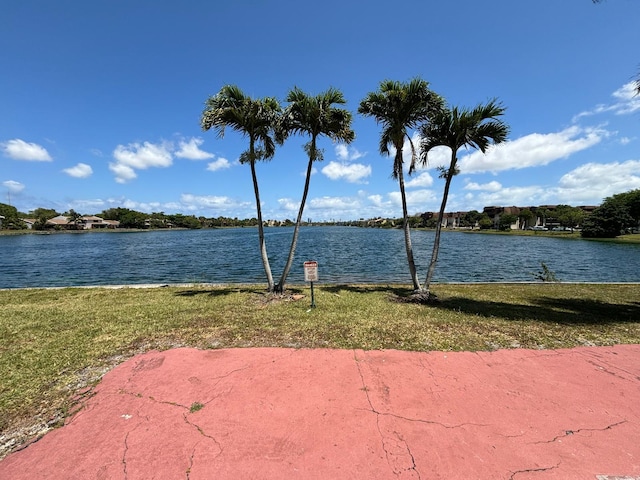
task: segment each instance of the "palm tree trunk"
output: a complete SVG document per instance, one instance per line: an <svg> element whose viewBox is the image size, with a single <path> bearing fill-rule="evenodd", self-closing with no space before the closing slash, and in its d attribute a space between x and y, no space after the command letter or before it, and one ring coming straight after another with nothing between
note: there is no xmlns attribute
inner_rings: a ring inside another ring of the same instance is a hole
<svg viewBox="0 0 640 480"><path fill-rule="evenodd" d="M268 284L268 292L274 292L274 283L266 248L261 209L261 205L257 179L255 168L255 162L253 159L250 164L256 202L256 206L258 223L259 240L261 256Z"/></svg>
<svg viewBox="0 0 640 480"><path fill-rule="evenodd" d="M420 288L420 284L416 269L413 253L409 227L407 206L404 181L402 168L400 166L398 173L398 177L402 202L403 216L403 226L408 263L414 290L418 291ZM401 156L401 149L400 154Z"/></svg>
<svg viewBox="0 0 640 480"><path fill-rule="evenodd" d="M450 167L447 173L441 206L438 215L432 255L428 269L426 279L424 285L422 286L422 290L428 296L432 279L434 274L439 251L439 247L441 234L442 222L446 206L450 186L455 170L456 156L456 152L453 150L451 160Z"/></svg>
<svg viewBox="0 0 640 480"><path fill-rule="evenodd" d="M297 241L303 213L308 193L313 164L313 161L310 157L308 165L303 193L295 226L292 240L287 261L283 271L282 275L278 284L275 288L276 292L283 293L285 286L285 282L291 268L295 251L297 245Z"/></svg>

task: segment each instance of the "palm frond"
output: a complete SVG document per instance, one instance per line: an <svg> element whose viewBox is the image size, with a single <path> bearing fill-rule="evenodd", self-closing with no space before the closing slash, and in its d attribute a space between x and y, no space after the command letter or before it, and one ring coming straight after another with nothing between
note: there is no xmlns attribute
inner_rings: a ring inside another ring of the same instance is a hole
<svg viewBox="0 0 640 480"><path fill-rule="evenodd" d="M428 121L444 108L444 102L441 97L429 89L429 83L420 78L416 77L405 83L391 80L385 80L381 82L377 91L369 93L360 103L358 112L363 115L373 117L382 127L379 148L380 153L388 155L391 145L401 153L394 158L392 177L397 179L402 167L402 150L405 137L410 139L412 158L409 172L413 172L417 160L415 147L412 143L409 131Z"/></svg>
<svg viewBox="0 0 640 480"><path fill-rule="evenodd" d="M421 155L420 160L423 164L427 164L429 151L438 146L446 146L453 149L452 164L447 172L456 175L458 172L455 164L457 159L455 154L460 148L466 147L477 149L484 153L490 145L504 142L507 138L509 131L508 125L499 118L505 113L505 108L495 98L484 104L480 104L471 110L457 107L443 110L432 117L429 123L422 126L420 130L421 138Z"/></svg>
<svg viewBox="0 0 640 480"><path fill-rule="evenodd" d="M273 97L267 97L260 99L253 99L247 96L235 85L224 85L218 93L207 100L201 119L201 125L204 130L214 129L219 137L223 137L226 128L230 128L249 138L250 144L249 149L240 155L240 162L253 162L257 160L272 158L275 152L274 136L280 120L281 108L278 101Z"/></svg>
<svg viewBox="0 0 640 480"><path fill-rule="evenodd" d="M303 134L311 137L311 142L305 145L305 150L312 161L322 160L322 150L311 147L319 136L326 136L335 141L341 141L349 144L356 136L351 127L352 115L348 110L336 107L335 105L344 105L346 101L342 93L333 87L315 96L310 95L295 86L289 93L286 98L289 104L285 109L282 119L281 127L284 132L280 133L278 137L285 137L292 134Z"/></svg>

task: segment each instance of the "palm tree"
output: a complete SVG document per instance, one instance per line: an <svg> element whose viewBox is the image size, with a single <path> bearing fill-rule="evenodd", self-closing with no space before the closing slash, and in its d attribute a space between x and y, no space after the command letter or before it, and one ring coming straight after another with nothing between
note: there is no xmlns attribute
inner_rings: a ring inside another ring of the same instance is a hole
<svg viewBox="0 0 640 480"><path fill-rule="evenodd" d="M286 99L289 104L284 112L278 135L278 141L283 142L286 137L293 133L307 134L311 137L310 141L303 146L308 155L308 162L304 188L287 261L278 284L275 289L278 292L284 292L286 279L291 268L297 243L298 235L309 187L313 164L314 161L321 161L323 157L323 150L317 147L317 140L319 136L324 135L335 141L339 141L349 144L355 137L355 133L351 128L352 114L347 110L339 108L333 105L344 105L346 101L343 95L339 90L332 88L315 96L310 96L295 86L289 93Z"/></svg>
<svg viewBox="0 0 640 480"><path fill-rule="evenodd" d="M249 148L241 154L239 160L250 165L257 210L260 251L264 268L267 278L269 292L273 292L274 284L265 243L259 191L255 167L256 160L270 160L275 154L274 132L281 113L280 105L275 98L267 97L260 99L253 99L242 92L236 85L226 85L215 95L208 98L201 119L201 127L206 131L212 128L216 131L219 138L223 138L225 130L228 127L241 133L249 139Z"/></svg>
<svg viewBox="0 0 640 480"><path fill-rule="evenodd" d="M416 77L408 83L386 80L381 83L378 91L369 93L360 103L358 111L362 115L374 117L378 124L383 125L379 145L379 150L382 155L390 155L390 146L395 149L392 177L398 180L402 203L404 236L409 268L414 290L419 290L420 284L416 270L411 242L406 199L403 169L403 146L406 138L409 142L411 153L411 162L409 173L413 171L417 157L414 145L409 134L409 130L417 128L420 124L426 122L443 107L443 99L428 88L428 82Z"/></svg>
<svg viewBox="0 0 640 480"><path fill-rule="evenodd" d="M420 146L421 150L420 159L422 163L426 165L428 158L428 153L437 146L445 146L451 148L451 156L449 168L441 167L441 175L445 180L444 191L436 225L436 229L432 255L425 282L421 290L429 298L431 281L434 273L438 255L442 222L452 178L459 173L457 166L457 154L460 148L464 147L478 149L484 154L490 144L498 144L505 141L509 132L509 128L503 121L497 118L504 114L505 108L494 99L483 105L481 104L472 110L455 108L442 110L429 123L422 126L420 130L421 138Z"/></svg>
<svg viewBox="0 0 640 480"><path fill-rule="evenodd" d="M71 209L67 212L66 216L68 220L69 224L73 225L72 226L71 228L77 230L81 224L82 222L82 215L77 212L73 209Z"/></svg>

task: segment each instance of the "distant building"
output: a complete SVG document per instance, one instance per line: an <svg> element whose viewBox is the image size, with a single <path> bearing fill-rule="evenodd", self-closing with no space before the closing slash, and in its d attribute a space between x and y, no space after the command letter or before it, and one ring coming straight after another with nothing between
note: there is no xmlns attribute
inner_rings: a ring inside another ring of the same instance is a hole
<svg viewBox="0 0 640 480"><path fill-rule="evenodd" d="M120 221L109 220L105 220L100 217L94 216L84 216L79 218L77 222L71 222L67 216L60 215L46 221L45 226L50 227L64 229L77 229L86 230L102 228L118 228L120 224Z"/></svg>
<svg viewBox="0 0 640 480"><path fill-rule="evenodd" d="M557 221L554 217L554 213L558 205L542 205L538 206L528 206L524 207L512 206L487 206L483 208L483 213L488 216L496 228L500 223L500 217L506 214L510 214L517 217L516 221L509 227L514 230L519 229L525 229L537 226L552 226L557 225ZM461 228L461 222L468 212L448 212L443 215L442 224L442 228ZM437 212L426 212L420 215L425 222L433 218L437 218ZM598 207L594 206L577 206L587 214L591 213ZM529 218L520 215L525 210L529 210L533 215Z"/></svg>
<svg viewBox="0 0 640 480"><path fill-rule="evenodd" d="M32 218L23 218L21 219L26 225L28 230L29 229L33 229L33 225L35 224L37 220Z"/></svg>

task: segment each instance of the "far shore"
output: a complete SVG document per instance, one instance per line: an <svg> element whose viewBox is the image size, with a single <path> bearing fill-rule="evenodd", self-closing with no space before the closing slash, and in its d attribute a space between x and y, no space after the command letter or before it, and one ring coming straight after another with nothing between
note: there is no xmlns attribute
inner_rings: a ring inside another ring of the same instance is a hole
<svg viewBox="0 0 640 480"><path fill-rule="evenodd" d="M520 230L512 230L502 231L490 229L486 230L474 229L455 229L448 228L441 230L444 232L460 232L470 234L499 235L508 236L518 236L549 237L553 238L576 239L595 241L601 241L617 243L640 243L640 234L631 234L623 235L613 238L583 238L579 231L542 231ZM0 230L0 236L23 235L76 234L105 233L127 233L146 232L169 231L180 231L191 230L186 228L156 229L120 228L116 229L63 230ZM213 227L200 229L203 230L216 230L232 228L256 228L254 227ZM431 231L435 229L423 228L418 228L418 230ZM267 228L284 228L279 226ZM356 227L359 228L373 228L371 227Z"/></svg>

